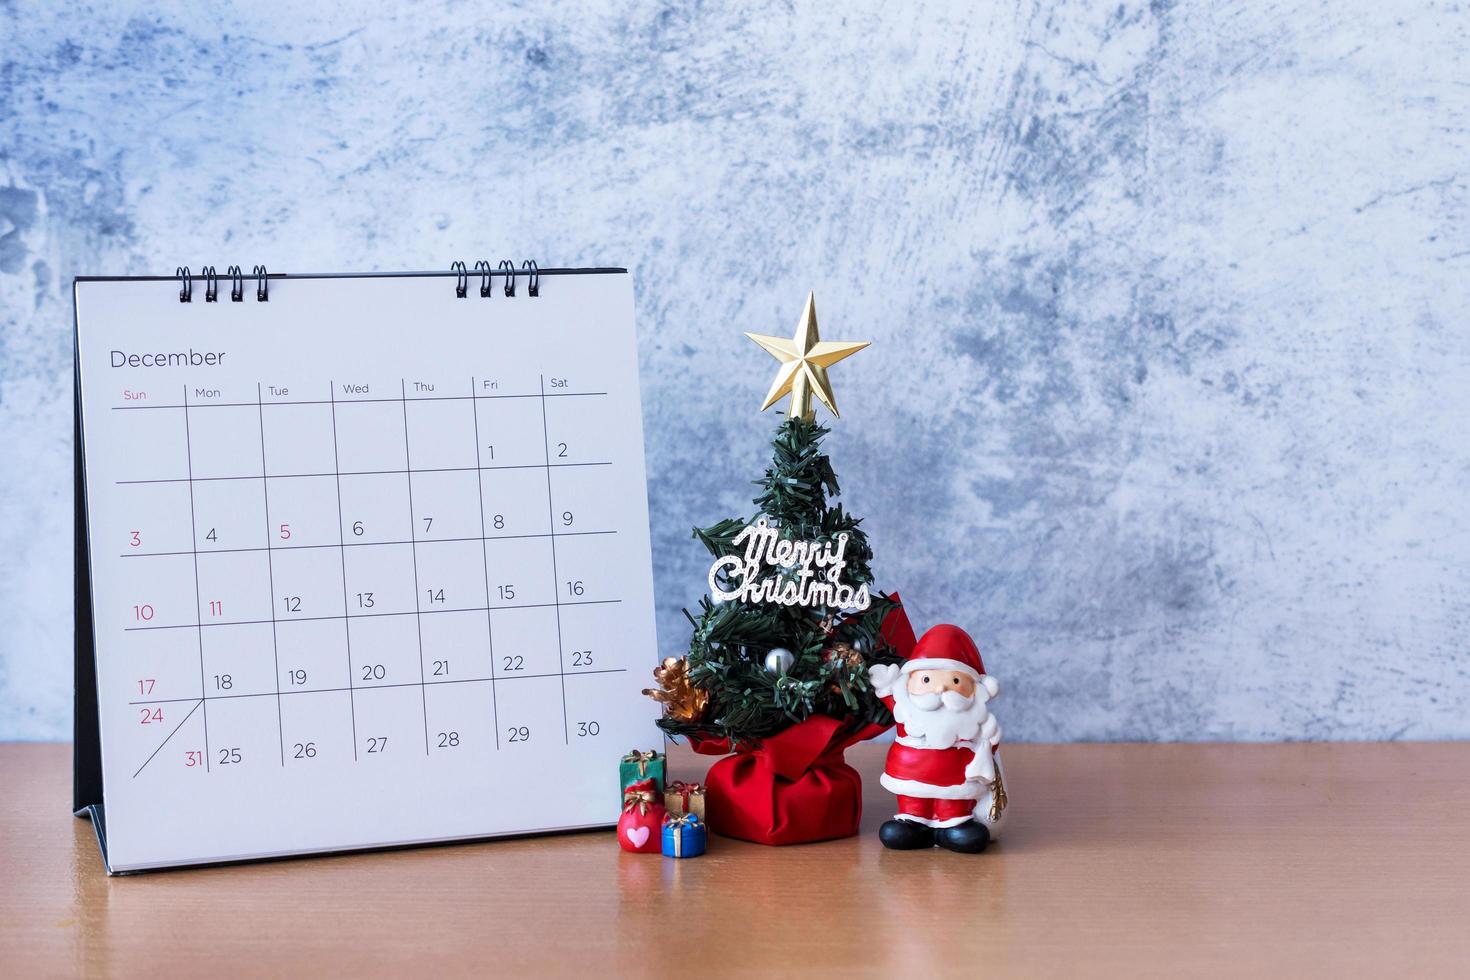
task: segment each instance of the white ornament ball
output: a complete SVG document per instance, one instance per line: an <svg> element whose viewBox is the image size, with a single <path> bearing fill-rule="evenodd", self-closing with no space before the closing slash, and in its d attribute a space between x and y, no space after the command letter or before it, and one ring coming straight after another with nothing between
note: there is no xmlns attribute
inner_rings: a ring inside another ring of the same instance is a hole
<svg viewBox="0 0 1470 980"><path fill-rule="evenodd" d="M780 675L786 674L794 663L795 659L794 654L787 649L778 647L771 650L767 655L764 662L766 668L769 672Z"/></svg>

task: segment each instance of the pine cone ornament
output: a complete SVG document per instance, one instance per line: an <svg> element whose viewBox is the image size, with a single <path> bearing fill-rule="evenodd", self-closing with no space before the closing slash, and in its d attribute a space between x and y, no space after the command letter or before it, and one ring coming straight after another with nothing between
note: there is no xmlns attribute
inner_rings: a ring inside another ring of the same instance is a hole
<svg viewBox="0 0 1470 980"><path fill-rule="evenodd" d="M688 677L688 663L686 658L669 657L664 659L659 667L654 669L653 674L659 689L644 689L642 693L661 703L664 708L665 717L687 722L696 722L702 717L708 706L709 698L708 692L691 684Z"/></svg>
<svg viewBox="0 0 1470 980"><path fill-rule="evenodd" d="M824 655L827 660L834 663L841 661L846 663L849 667L858 668L865 666L865 661L862 653L853 646L845 642L839 642L830 646Z"/></svg>
<svg viewBox="0 0 1470 980"><path fill-rule="evenodd" d="M826 662L836 668L846 668L858 671L865 670L866 662L862 654L853 646L845 642L837 642L822 653ZM841 684L835 681L828 685L828 690L834 695L848 700L849 696Z"/></svg>

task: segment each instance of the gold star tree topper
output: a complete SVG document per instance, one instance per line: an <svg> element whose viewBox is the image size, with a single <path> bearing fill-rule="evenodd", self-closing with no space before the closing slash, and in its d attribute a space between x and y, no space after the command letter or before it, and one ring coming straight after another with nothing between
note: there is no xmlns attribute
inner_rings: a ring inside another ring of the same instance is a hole
<svg viewBox="0 0 1470 980"><path fill-rule="evenodd" d="M814 304L814 293L810 293L792 339L747 333L748 337L782 363L761 410L766 410L787 394L792 396L788 415L813 422L815 415L812 400L813 393L836 417L840 417L827 371L828 367L868 346L869 342L822 341L819 336Z"/></svg>

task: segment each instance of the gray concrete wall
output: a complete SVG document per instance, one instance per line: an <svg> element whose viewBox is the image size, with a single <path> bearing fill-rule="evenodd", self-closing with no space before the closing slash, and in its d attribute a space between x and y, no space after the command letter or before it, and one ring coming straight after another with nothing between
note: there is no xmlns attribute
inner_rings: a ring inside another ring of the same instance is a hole
<svg viewBox="0 0 1470 980"><path fill-rule="evenodd" d="M811 288L826 336L875 344L832 370L843 418L828 441L851 509L868 517L881 585L908 595L925 623L950 620L972 629L1006 689L998 708L1010 739L1436 738L1470 736L1470 520L1466 516L1470 453L1470 224L1467 220L1470 12L1448 4L1341 2L770 4L447 4L364 13L351 4L52 3L0 3L0 519L0 738L62 738L69 732L71 609L70 277L80 273L157 273L188 265L266 262L275 271L437 268L456 258L534 256L546 264L625 264L636 270L661 642L677 653L708 562L687 528L746 510L776 417L756 415L774 363L740 334L789 332Z"/></svg>

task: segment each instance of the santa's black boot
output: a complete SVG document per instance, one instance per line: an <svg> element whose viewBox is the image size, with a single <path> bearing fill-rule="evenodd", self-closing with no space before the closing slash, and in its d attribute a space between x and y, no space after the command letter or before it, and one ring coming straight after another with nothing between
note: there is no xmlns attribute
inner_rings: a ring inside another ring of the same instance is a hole
<svg viewBox="0 0 1470 980"><path fill-rule="evenodd" d="M991 839L988 829L984 824L971 820L959 825L940 829L934 832L935 841L939 846L951 851L962 853L981 853L986 847Z"/></svg>
<svg viewBox="0 0 1470 980"><path fill-rule="evenodd" d="M891 819L882 825L879 832L880 840L885 847L892 849L920 849L933 847L936 834L932 828L912 821L897 819Z"/></svg>

